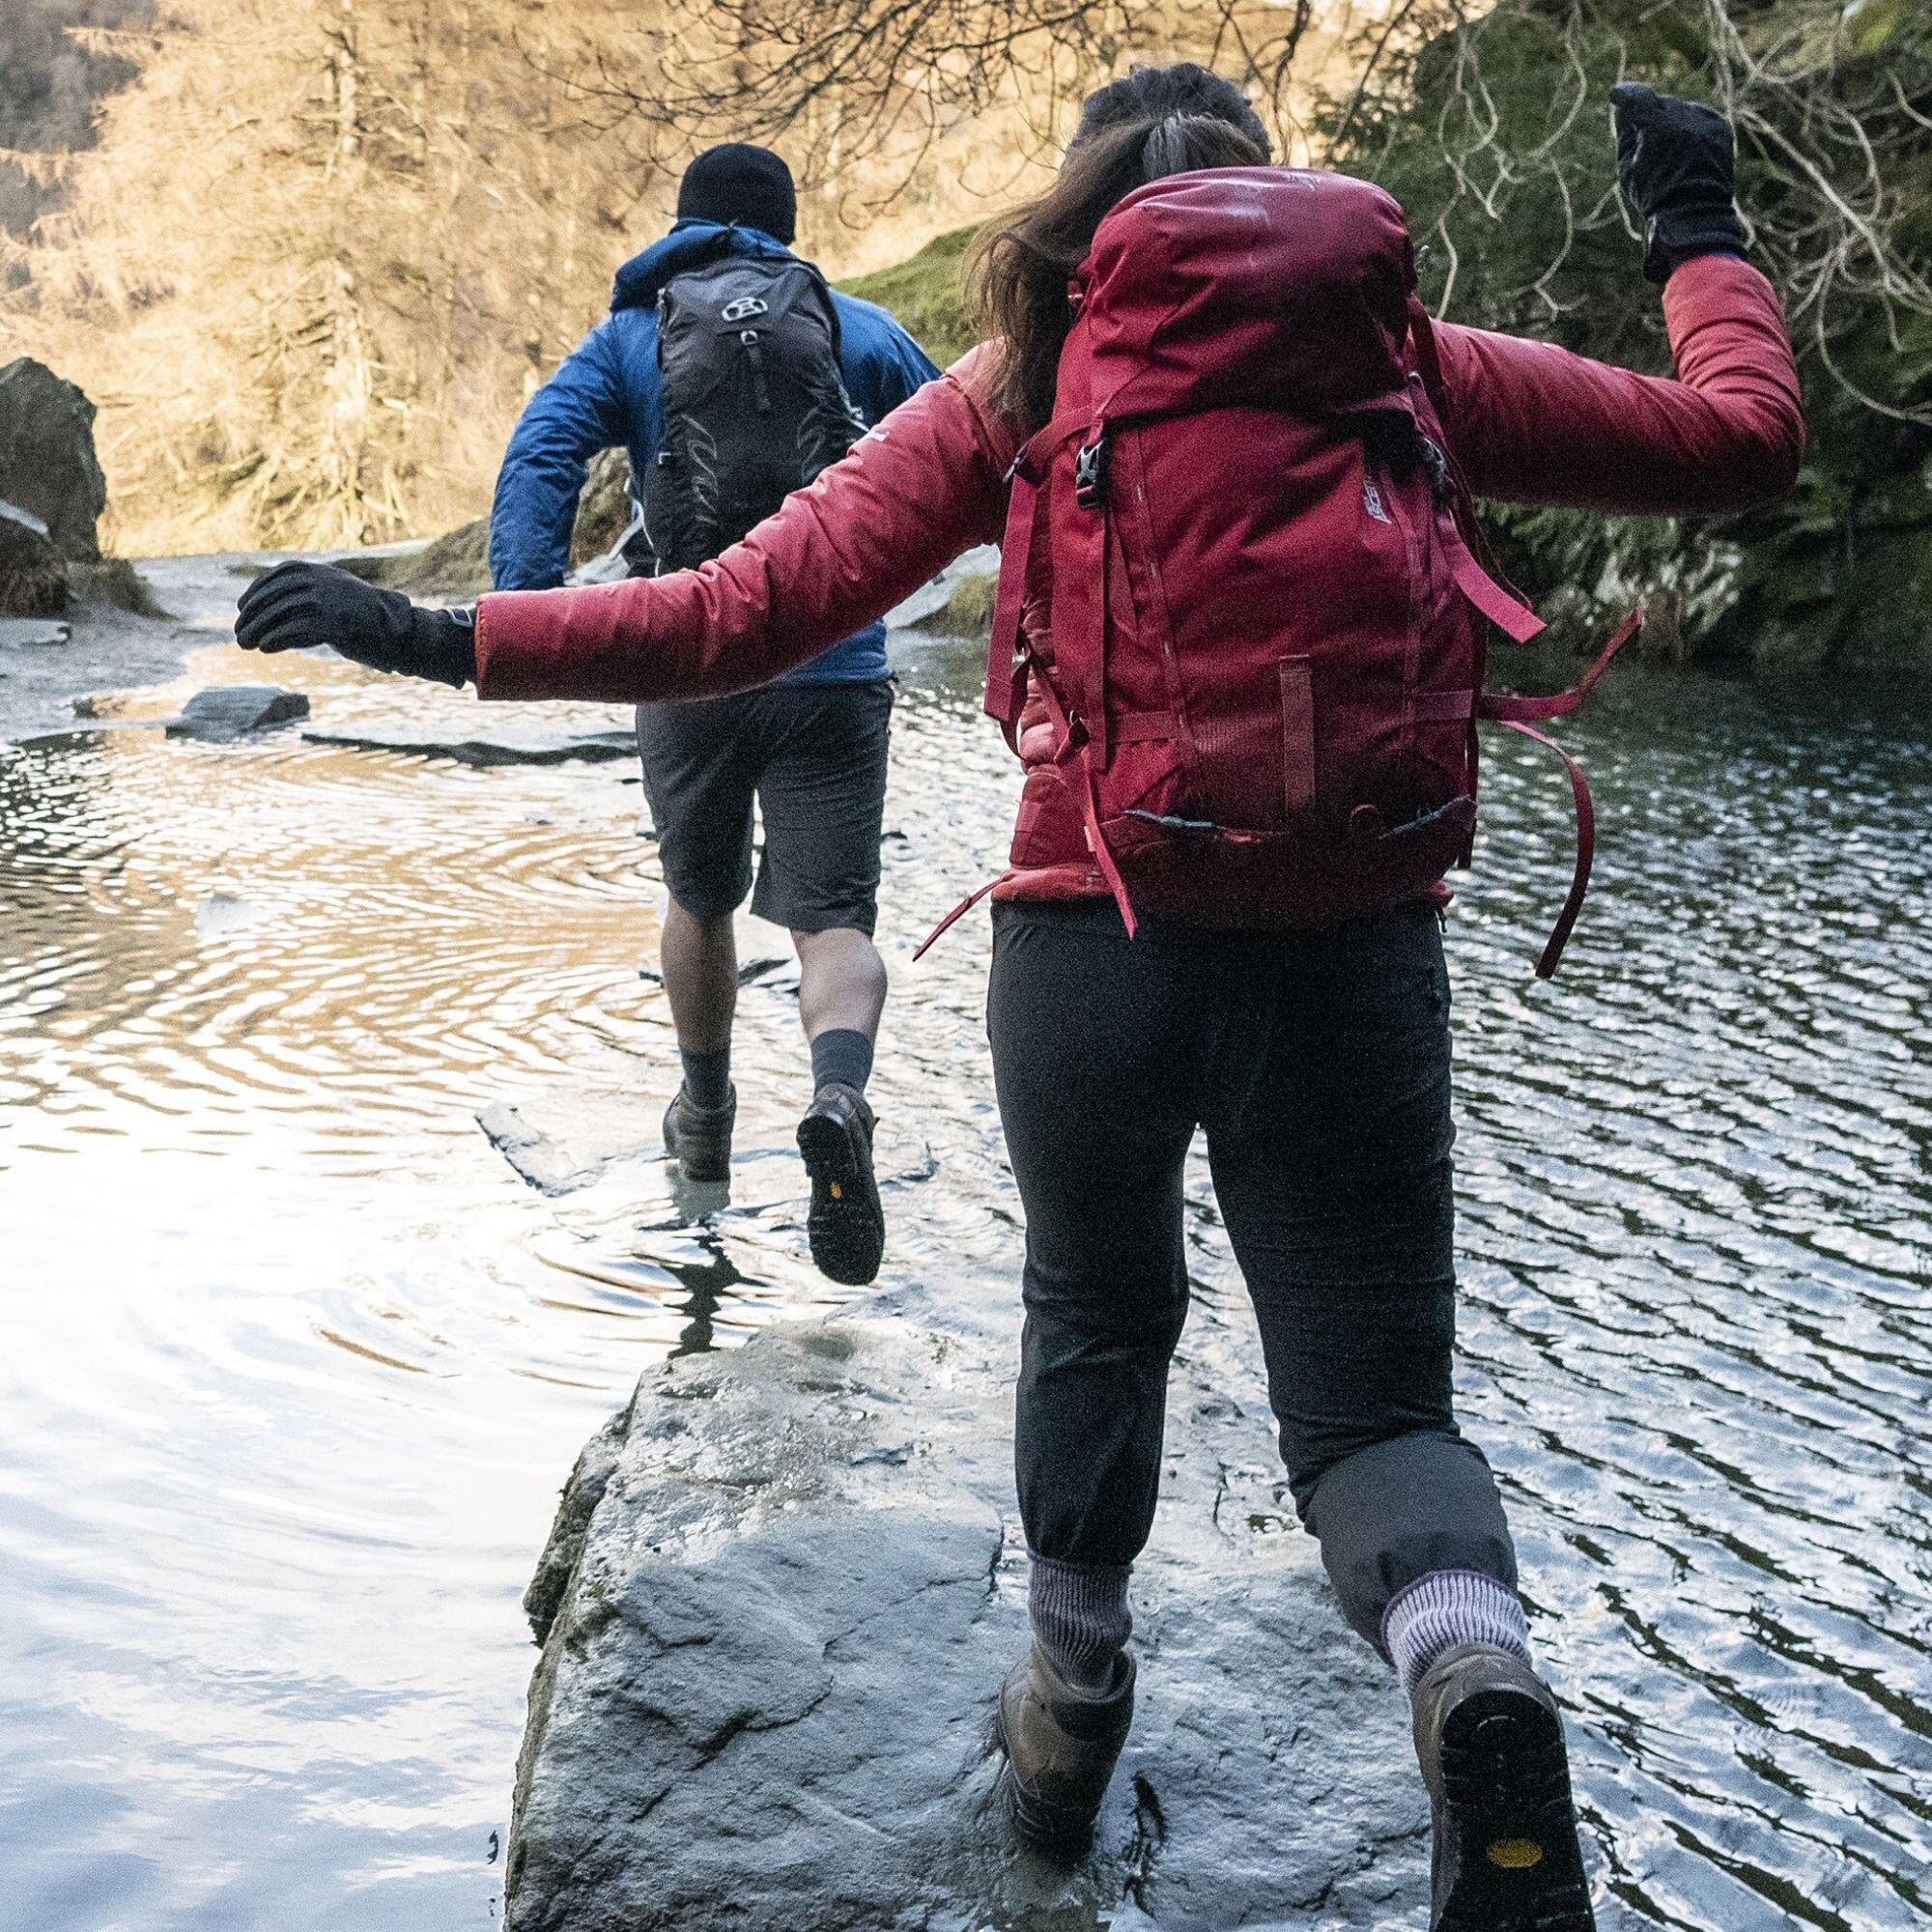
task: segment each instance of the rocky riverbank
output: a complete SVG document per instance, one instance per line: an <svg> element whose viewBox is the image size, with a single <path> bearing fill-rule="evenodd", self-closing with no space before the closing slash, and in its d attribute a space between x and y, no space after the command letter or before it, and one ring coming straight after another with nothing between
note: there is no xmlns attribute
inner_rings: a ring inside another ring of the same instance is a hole
<svg viewBox="0 0 1932 1932"><path fill-rule="evenodd" d="M1426 1896L1427 1812L1393 1680L1340 1621L1313 1548L1283 1515L1250 1323L1199 1309L1173 1381L1163 1515L1135 1588L1143 1694L1090 1860L1069 1873L1012 1847L991 1727L995 1686L1024 1642L1024 1550L1011 1500L1010 1430L1016 1321L961 1319L958 1302L910 1288L831 1320L774 1328L734 1352L681 1357L651 1373L579 1461L526 1603L544 1650L532 1684L509 1853L505 1918L514 1932L729 1928L736 1932L1069 1932L1108 1924L1187 1932L1411 1922Z"/></svg>

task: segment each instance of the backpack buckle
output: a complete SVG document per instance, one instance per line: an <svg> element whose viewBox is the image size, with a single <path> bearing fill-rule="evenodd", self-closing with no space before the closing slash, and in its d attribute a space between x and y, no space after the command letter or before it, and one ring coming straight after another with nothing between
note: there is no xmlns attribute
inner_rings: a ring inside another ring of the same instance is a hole
<svg viewBox="0 0 1932 1932"><path fill-rule="evenodd" d="M1078 449L1075 456L1074 470L1075 500L1079 507L1092 511L1104 508L1108 475L1108 439L1103 432L1094 441Z"/></svg>

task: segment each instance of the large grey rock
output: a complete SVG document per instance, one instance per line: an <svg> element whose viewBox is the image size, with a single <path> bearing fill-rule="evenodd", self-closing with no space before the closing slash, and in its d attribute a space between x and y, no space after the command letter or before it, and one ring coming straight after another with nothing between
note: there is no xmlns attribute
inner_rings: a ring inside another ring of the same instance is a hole
<svg viewBox="0 0 1932 1932"><path fill-rule="evenodd" d="M93 430L96 408L79 388L30 357L22 356L0 367L0 497L29 510L43 522L57 552L68 560L92 562L99 556L95 528L106 501L105 480L95 452Z"/></svg>
<svg viewBox="0 0 1932 1932"><path fill-rule="evenodd" d="M526 1605L545 1645L531 1689L508 1861L506 1912L510 1932L1070 1932L1107 1922L1182 1932L1416 1924L1425 1909L1427 1813L1392 1681L1341 1623L1309 1543L1278 1526L1264 1419L1227 1395L1226 1363L1184 1359L1176 1372L1162 1522L1136 1583L1141 1709L1089 1861L1069 1873L1013 1848L991 1729L995 1685L1024 1644L1024 1549L1010 1499L1010 1334L923 1324L916 1293L868 1302L867 1315L771 1329L736 1352L684 1357L652 1374L580 1460Z"/></svg>
<svg viewBox="0 0 1932 1932"><path fill-rule="evenodd" d="M13 502L0 499L0 614L26 617L48 616L67 609L70 588L66 563L54 546L44 523L33 513Z"/></svg>
<svg viewBox="0 0 1932 1932"><path fill-rule="evenodd" d="M305 695L273 687L237 686L212 688L195 694L185 706L180 717L166 725L166 736L223 742L309 716L310 702Z"/></svg>

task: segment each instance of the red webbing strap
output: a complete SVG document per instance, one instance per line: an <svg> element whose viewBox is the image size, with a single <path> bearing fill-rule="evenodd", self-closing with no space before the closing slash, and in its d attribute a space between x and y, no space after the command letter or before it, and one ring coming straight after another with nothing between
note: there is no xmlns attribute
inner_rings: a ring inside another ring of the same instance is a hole
<svg viewBox="0 0 1932 1932"><path fill-rule="evenodd" d="M1484 570L1458 531L1451 537L1451 526L1440 524L1454 581L1467 601L1484 616L1518 642L1529 642L1546 628L1545 623Z"/></svg>
<svg viewBox="0 0 1932 1932"><path fill-rule="evenodd" d="M1594 860L1595 820L1593 800L1583 771L1575 759L1559 743L1529 725L1515 720L1503 720L1505 726L1551 750L1563 759L1571 781L1577 825L1577 855L1571 887L1559 917L1535 969L1538 978L1551 979L1582 907Z"/></svg>
<svg viewBox="0 0 1932 1932"><path fill-rule="evenodd" d="M1087 838L1096 864L1118 906L1128 937L1136 936L1137 923L1129 895L1099 823L1094 775L1092 744L1084 728L1077 730L1050 678L1042 674L1037 681L1062 741L1055 757L1062 763L1077 754L1081 772L1083 814Z"/></svg>
<svg viewBox="0 0 1932 1932"><path fill-rule="evenodd" d="M1644 619L1640 609L1633 611L1611 638L1577 684L1567 691L1548 696L1524 697L1484 694L1479 700L1477 715L1482 719L1508 724L1540 723L1567 715L1578 707L1623 647L1640 631Z"/></svg>
<svg viewBox="0 0 1932 1932"><path fill-rule="evenodd" d="M970 894L940 921L910 955L915 962L964 915L1011 875L1011 869L1008 868Z"/></svg>

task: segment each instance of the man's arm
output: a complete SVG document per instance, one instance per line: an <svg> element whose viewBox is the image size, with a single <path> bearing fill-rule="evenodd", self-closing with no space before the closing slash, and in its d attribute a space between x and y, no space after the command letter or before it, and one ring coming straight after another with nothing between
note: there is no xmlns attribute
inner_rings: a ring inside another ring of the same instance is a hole
<svg viewBox="0 0 1932 1932"><path fill-rule="evenodd" d="M867 423L877 423L942 373L921 347L885 309L856 298L834 296L839 310L845 352L843 358L848 392Z"/></svg>
<svg viewBox="0 0 1932 1932"><path fill-rule="evenodd" d="M508 444L497 483L491 522L490 561L493 582L498 589L540 589L561 584L567 568L575 515L590 457L602 449L627 441L626 400L613 328L608 321L593 331L526 405Z"/></svg>

